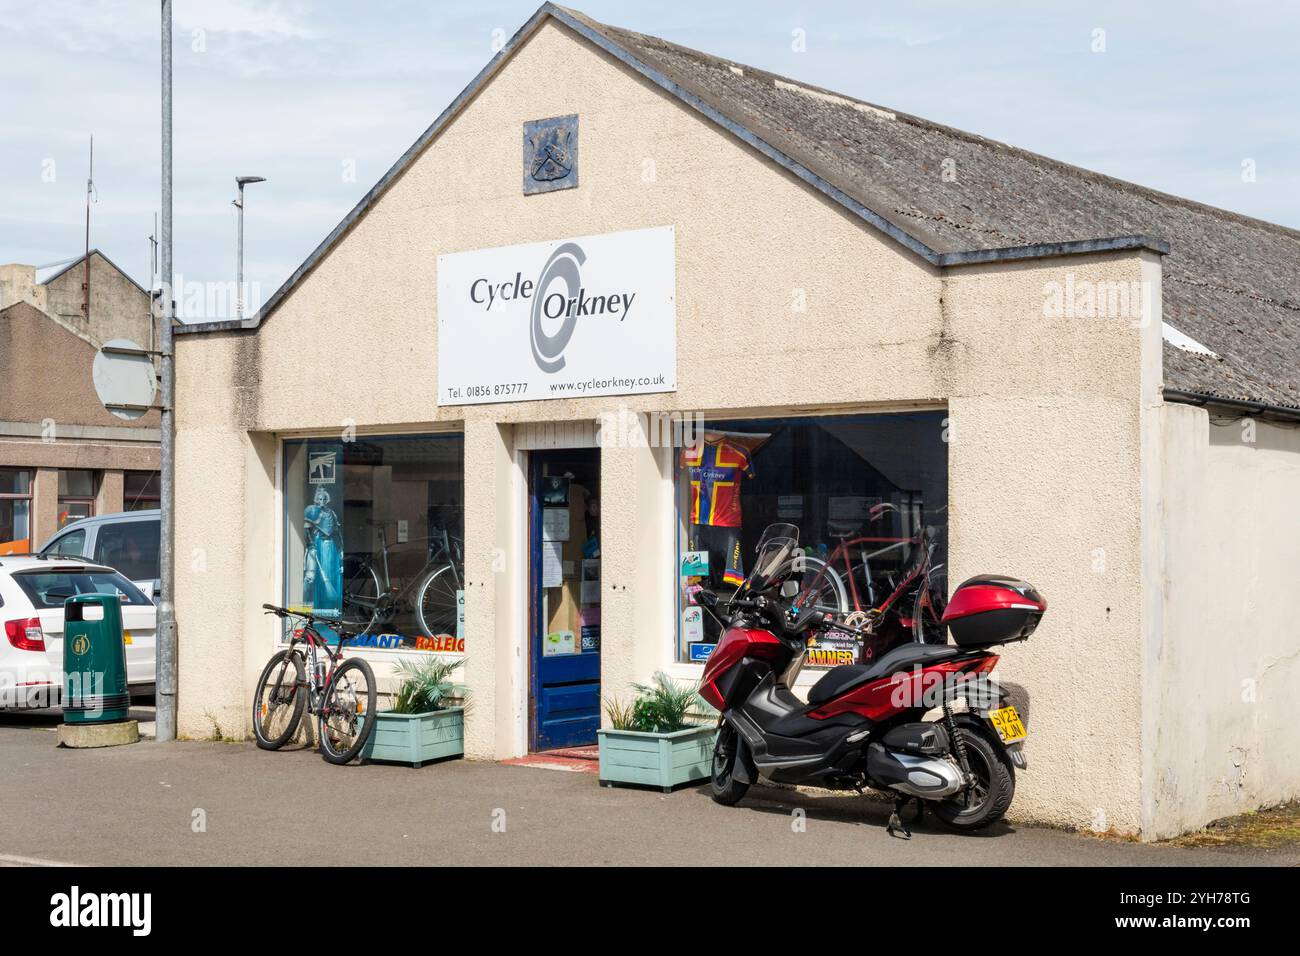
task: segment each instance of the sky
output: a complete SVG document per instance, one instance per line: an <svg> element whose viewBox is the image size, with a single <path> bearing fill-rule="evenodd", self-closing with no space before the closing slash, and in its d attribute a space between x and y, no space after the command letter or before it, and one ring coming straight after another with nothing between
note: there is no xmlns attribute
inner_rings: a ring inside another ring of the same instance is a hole
<svg viewBox="0 0 1300 956"><path fill-rule="evenodd" d="M571 0L590 16L1138 183L1292 227L1300 227L1300 4L1259 2L946 2L643 2ZM537 8L538 3L502 0L450 3L403 0L174 0L174 262L182 282L231 283L235 272L235 175L266 176L247 192L245 272L255 299L266 300ZM0 261L47 265L77 257L83 249L88 141L96 139L91 242L145 286L150 280L150 237L160 197L159 4L154 0L0 0ZM186 320L227 318L219 301Z"/></svg>

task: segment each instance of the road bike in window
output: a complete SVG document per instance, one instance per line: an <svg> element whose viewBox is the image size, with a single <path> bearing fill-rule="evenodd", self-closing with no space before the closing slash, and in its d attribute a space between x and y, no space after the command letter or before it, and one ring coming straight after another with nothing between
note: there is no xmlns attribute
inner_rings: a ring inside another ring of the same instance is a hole
<svg viewBox="0 0 1300 956"><path fill-rule="evenodd" d="M946 604L946 572L942 564L936 564L937 532L933 526L923 525L917 533L908 537L872 535L844 536L825 558L809 555L794 555L791 569L801 586L796 602L801 607L814 606L856 629L863 629L873 636L865 653L877 654L906 641L929 644L944 644L947 637L941 620ZM894 552L910 553L910 560L897 572L881 571L872 564ZM874 523L887 513L899 511L897 506L886 502L872 508L868 515Z"/></svg>
<svg viewBox="0 0 1300 956"><path fill-rule="evenodd" d="M411 617L424 636L455 635L457 631L459 597L463 589L463 542L443 529L435 529L428 539L426 562L415 574L408 577L393 573L390 564L392 549L388 543L384 524L373 522L379 531L380 547L373 556L346 558L344 564L343 601L343 621L362 635L379 632Z"/></svg>
<svg viewBox="0 0 1300 956"><path fill-rule="evenodd" d="M265 603L266 612L294 623L288 646L271 657L260 675L253 700L252 719L256 742L261 749L278 750L294 737L305 710L318 717L318 737L323 758L332 764L347 764L359 754L374 730L377 688L373 670L364 659L343 657L344 644L356 635L340 632L338 621ZM337 647L331 648L331 636L337 634Z"/></svg>

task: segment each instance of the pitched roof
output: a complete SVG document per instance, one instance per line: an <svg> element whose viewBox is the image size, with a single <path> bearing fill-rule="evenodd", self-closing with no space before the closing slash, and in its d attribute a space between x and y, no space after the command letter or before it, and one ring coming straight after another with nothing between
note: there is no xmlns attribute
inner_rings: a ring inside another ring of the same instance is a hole
<svg viewBox="0 0 1300 956"><path fill-rule="evenodd" d="M66 273L82 264L87 257L87 253L82 253L73 259L55 266L37 268L37 283L43 285L48 285ZM105 263L124 277L143 294L147 296L150 294L139 283L96 247L89 250L88 256L97 256Z"/></svg>
<svg viewBox="0 0 1300 956"><path fill-rule="evenodd" d="M244 327L256 326L439 133L513 52L549 17L564 24L918 255L939 267L1114 249L1148 248L1164 253L1163 310L1165 322L1215 354L1189 351L1165 341L1165 385L1170 391L1300 409L1300 232L1155 191L931 122L638 33L601 24L578 12L544 4L489 64ZM211 323L193 330L242 327L237 323ZM956 178L940 175L947 159L952 159Z"/></svg>
<svg viewBox="0 0 1300 956"><path fill-rule="evenodd" d="M1165 344L1165 382L1168 387L1223 397L1300 408L1300 233L1075 167L988 139L678 46L660 39L604 25L569 13L835 186L902 231L940 254L1014 246L1034 246L1118 235L1156 236L1170 247L1163 263L1163 313L1166 323L1210 348L1218 359ZM945 182L941 164L951 158L956 178Z"/></svg>

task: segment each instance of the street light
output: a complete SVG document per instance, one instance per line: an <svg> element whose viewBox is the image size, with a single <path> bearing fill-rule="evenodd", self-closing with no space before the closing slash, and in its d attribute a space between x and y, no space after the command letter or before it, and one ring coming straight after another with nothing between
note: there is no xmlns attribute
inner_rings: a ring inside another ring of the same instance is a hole
<svg viewBox="0 0 1300 956"><path fill-rule="evenodd" d="M237 265L236 318L242 321L243 317L243 248L244 226L244 187L249 184L267 181L265 177L257 176L237 176L238 198L232 202L238 210Z"/></svg>

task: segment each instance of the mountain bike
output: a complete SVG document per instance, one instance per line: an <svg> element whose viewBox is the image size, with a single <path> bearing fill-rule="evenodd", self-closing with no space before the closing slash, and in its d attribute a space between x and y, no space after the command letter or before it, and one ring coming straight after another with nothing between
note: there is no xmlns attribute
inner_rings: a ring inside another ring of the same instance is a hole
<svg viewBox="0 0 1300 956"><path fill-rule="evenodd" d="M375 555L362 558L346 558L344 563L343 612L345 622L363 635L391 625L399 616L412 612L418 629L425 635L457 634L458 595L463 589L463 546L460 539L450 535L445 529L435 529L428 539L428 551L425 563L415 575L406 580L392 573L389 561L390 550L383 522L372 522L379 530L380 546Z"/></svg>
<svg viewBox="0 0 1300 956"><path fill-rule="evenodd" d="M343 643L357 635L340 633L335 650L321 628L338 629L338 621L265 603L262 608L282 619L296 621L287 647L273 655L263 670L254 694L252 717L257 746L273 751L285 745L295 734L306 709L318 717L318 737L323 758L333 764L347 764L359 754L374 730L376 707L376 681L369 663L359 658L343 659Z"/></svg>

